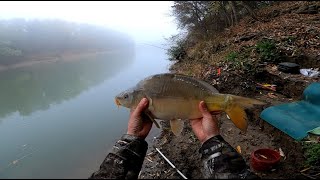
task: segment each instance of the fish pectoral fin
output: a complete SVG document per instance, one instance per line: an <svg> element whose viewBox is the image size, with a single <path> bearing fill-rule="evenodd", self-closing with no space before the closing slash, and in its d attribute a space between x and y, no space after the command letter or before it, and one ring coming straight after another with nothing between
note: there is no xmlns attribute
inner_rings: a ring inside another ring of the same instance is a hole
<svg viewBox="0 0 320 180"><path fill-rule="evenodd" d="M156 126L158 128L160 128L160 126L157 121L152 117L154 116L152 116L150 111L146 111L145 114Z"/></svg>
<svg viewBox="0 0 320 180"><path fill-rule="evenodd" d="M155 109L153 105L153 102L152 98L148 98L149 102L148 110L149 109L151 111L155 111Z"/></svg>
<svg viewBox="0 0 320 180"><path fill-rule="evenodd" d="M177 136L179 136L181 133L184 127L184 121L179 119L172 119L174 120L170 120L170 124L172 132Z"/></svg>

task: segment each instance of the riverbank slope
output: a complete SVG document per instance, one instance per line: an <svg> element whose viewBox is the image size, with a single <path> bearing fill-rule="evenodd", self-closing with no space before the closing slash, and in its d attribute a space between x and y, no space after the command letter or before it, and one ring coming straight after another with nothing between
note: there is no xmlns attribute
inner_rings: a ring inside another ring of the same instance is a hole
<svg viewBox="0 0 320 180"><path fill-rule="evenodd" d="M260 119L259 115L264 108L281 103L292 102L300 99L303 91L310 83L320 81L319 77L315 78L306 77L301 74L293 74L281 72L277 68L277 63L285 61L299 64L301 68L315 68L320 67L320 29L319 2L303 2L282 2L273 6L261 9L256 13L261 17L266 17L258 21L249 17L244 18L236 25L226 30L212 39L198 42L186 49L186 55L170 67L171 72L192 76L206 81L218 89L220 93L226 93L259 99L267 103L267 105L247 110L249 122L248 133L242 134L223 113L220 118L221 126L221 135L235 148L239 145L242 154L249 166L250 155L256 148L270 148L283 151L284 155L279 165L270 171L264 172L256 172L261 178L308 178L299 171L306 168L305 162L306 158L302 144ZM167 122L162 122L162 133L154 139L153 143L149 143L149 149L139 179L159 179L181 178L177 172L160 156L155 147L159 148L166 157L184 174L189 178L202 178L200 171L201 167L199 150L200 144L191 130L189 123L185 123L185 128L181 136L177 137L173 135ZM257 89L257 83L276 84L276 91ZM312 176L309 172L309 177L320 178L319 176ZM271 57L276 61L267 61ZM308 174L308 170L303 173Z"/></svg>

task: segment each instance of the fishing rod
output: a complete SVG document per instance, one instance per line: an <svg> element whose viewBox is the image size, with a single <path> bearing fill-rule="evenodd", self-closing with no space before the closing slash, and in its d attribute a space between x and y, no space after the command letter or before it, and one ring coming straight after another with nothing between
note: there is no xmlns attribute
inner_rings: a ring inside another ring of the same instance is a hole
<svg viewBox="0 0 320 180"><path fill-rule="evenodd" d="M167 49L154 45L146 43L141 43L144 44L158 48L165 50L167 50Z"/></svg>
<svg viewBox="0 0 320 180"><path fill-rule="evenodd" d="M189 179L179 171L166 157L162 154L158 148L155 148L165 160L169 163L171 167L173 167L179 174L180 175L185 179Z"/></svg>

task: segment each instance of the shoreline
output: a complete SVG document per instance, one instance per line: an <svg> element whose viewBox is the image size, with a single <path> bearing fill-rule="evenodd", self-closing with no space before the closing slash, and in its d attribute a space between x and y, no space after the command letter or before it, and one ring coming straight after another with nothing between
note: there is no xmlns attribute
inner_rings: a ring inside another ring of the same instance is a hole
<svg viewBox="0 0 320 180"><path fill-rule="evenodd" d="M18 63L10 65L0 65L0 72L23 67L31 66L36 64L47 63L66 62L76 61L81 57L92 56L100 54L111 53L116 52L114 51L100 51L96 52L92 52L74 53L67 53L57 56L53 56L35 57L29 57L30 59L23 62Z"/></svg>

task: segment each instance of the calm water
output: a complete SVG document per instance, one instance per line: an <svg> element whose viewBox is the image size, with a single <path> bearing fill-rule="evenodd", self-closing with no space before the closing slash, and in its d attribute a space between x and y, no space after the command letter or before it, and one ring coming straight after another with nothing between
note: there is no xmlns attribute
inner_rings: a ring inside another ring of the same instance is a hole
<svg viewBox="0 0 320 180"><path fill-rule="evenodd" d="M129 110L125 108L118 109L114 102L114 96L123 90L132 86L146 76L157 73L167 72L170 64L164 50L150 45L137 44L134 50L127 52L109 53L92 56L83 57L73 61L42 64L6 71L0 73L0 178L88 178L93 171L97 170L112 146L121 135L126 132ZM158 129L153 125L152 134L156 135Z"/></svg>

